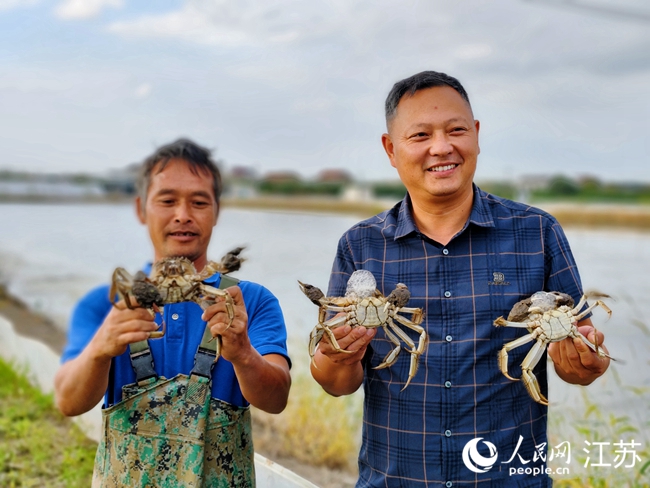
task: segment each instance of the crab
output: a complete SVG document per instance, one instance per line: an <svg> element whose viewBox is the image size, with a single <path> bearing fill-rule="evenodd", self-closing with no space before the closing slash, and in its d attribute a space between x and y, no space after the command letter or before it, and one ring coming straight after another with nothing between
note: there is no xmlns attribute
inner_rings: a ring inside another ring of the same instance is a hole
<svg viewBox="0 0 650 488"><path fill-rule="evenodd" d="M611 316L611 309L599 298L609 298L609 296L601 293L595 292L584 294L578 304L574 308L574 300L567 294L555 291L550 292L538 291L529 297L516 303L510 312L507 320L499 316L494 322L494 326L507 327L527 328L529 333L504 345L498 356L498 362L500 370L508 379L519 380L510 376L508 372L508 351L521 346L529 342L535 341L534 345L525 357L521 364L523 384L531 397L538 403L548 406L548 401L542 393L537 379L532 370L540 360L549 343L561 341L568 337L579 338L601 357L606 357L613 359L600 348L597 342L593 343L580 333L576 324L592 310L597 307L601 307ZM594 302L581 312L588 298L598 298Z"/></svg>
<svg viewBox="0 0 650 488"><path fill-rule="evenodd" d="M234 318L234 306L231 296L225 291L202 282L217 272L225 274L239 269L244 259L238 256L244 248L238 247L226 254L219 263L210 260L199 274L190 260L184 257L166 257L153 264L151 273L148 278L144 272L139 271L133 276L124 269L119 267L113 273L109 296L112 303L116 304L116 297L122 298L129 309L144 307L154 316L156 312L163 313L159 307L168 304L190 301L197 303L204 310L214 303L219 299L224 299L229 320L227 328L231 325ZM164 336L165 330L165 323L163 319L162 331L150 332L150 338L160 338ZM220 342L217 337L217 359L220 351Z"/></svg>
<svg viewBox="0 0 650 488"><path fill-rule="evenodd" d="M410 293L406 285L398 283L393 291L386 297L376 288L376 281L372 273L366 270L357 270L349 277L345 297L326 297L319 288L298 281L300 288L311 301L319 307L318 323L310 334L309 345L309 353L313 364L316 349L323 336L327 335L331 344L336 351L346 353L357 352L341 349L331 330L346 324L352 327L362 326L368 328L382 327L389 339L395 346L375 369L382 369L394 364L402 348L400 339L407 345L407 349L411 356L408 380L402 389L406 388L417 372L419 358L424 351L428 340L427 332L420 325L423 319L422 309L405 307L410 298ZM417 348L414 342L404 331L399 328L396 322L419 333ZM327 320L327 312L342 312L332 318ZM399 313L411 314L410 320Z"/></svg>

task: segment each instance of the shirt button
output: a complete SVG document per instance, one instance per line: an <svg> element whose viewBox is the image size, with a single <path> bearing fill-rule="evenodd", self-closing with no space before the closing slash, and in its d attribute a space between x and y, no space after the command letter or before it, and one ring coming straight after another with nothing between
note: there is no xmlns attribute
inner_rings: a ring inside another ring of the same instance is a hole
<svg viewBox="0 0 650 488"><path fill-rule="evenodd" d="M445 250L444 248L442 252L444 255L448 255L449 254L449 250L445 248Z"/></svg>
<svg viewBox="0 0 650 488"><path fill-rule="evenodd" d="M445 434L446 437L451 437L452 434L451 430L446 430L444 434Z"/></svg>
<svg viewBox="0 0 650 488"><path fill-rule="evenodd" d="M453 339L451 335L447 335L445 338L445 339L447 342L451 342Z"/></svg>
<svg viewBox="0 0 650 488"><path fill-rule="evenodd" d="M453 484L451 481L447 481L445 484L446 488L452 488Z"/></svg>
<svg viewBox="0 0 650 488"><path fill-rule="evenodd" d="M448 298L451 297L451 293L450 291L446 291L444 294L444 296Z"/></svg>
<svg viewBox="0 0 650 488"><path fill-rule="evenodd" d="M176 313L174 313L173 315L172 313L172 318L173 320L177 320L179 317L180 316Z"/></svg>
<svg viewBox="0 0 650 488"><path fill-rule="evenodd" d="M447 388L451 388L452 384L450 381L446 381L444 384L445 387Z"/></svg>

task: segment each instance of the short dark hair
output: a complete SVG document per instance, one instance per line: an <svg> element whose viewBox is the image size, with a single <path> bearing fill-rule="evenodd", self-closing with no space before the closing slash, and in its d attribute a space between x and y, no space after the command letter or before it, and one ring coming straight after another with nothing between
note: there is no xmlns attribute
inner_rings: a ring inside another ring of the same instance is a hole
<svg viewBox="0 0 650 488"><path fill-rule="evenodd" d="M433 71L424 71L402 80L394 84L386 99L385 106L385 114L387 126L395 116L399 102L405 95L412 96L418 91L429 88L441 86L449 86L458 92L463 99L467 102L471 109L471 105L467 93L459 81L455 78L444 73Z"/></svg>
<svg viewBox="0 0 650 488"><path fill-rule="evenodd" d="M213 193L218 207L222 190L222 181L220 171L216 163L212 158L211 151L186 138L180 138L174 142L161 146L151 155L144 160L141 166L137 180L137 193L141 200L141 204L143 209L146 201L147 195L151 182L151 178L154 168L158 167L157 172L161 172L166 166L170 160L175 158L182 159L187 162L192 172L198 175L200 171L206 171L212 175L213 181Z"/></svg>

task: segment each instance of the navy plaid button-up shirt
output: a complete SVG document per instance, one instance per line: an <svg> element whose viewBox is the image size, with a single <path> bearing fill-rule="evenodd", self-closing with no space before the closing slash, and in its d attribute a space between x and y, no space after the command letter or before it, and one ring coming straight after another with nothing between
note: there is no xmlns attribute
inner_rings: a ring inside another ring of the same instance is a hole
<svg viewBox="0 0 650 488"><path fill-rule="evenodd" d="M413 486L550 487L550 478L545 474L510 474L510 468L545 468L547 409L530 398L522 383L509 380L499 370L497 356L504 344L528 333L527 329L492 326L497 316L506 316L516 302L540 290L569 293L577 302L582 294L580 278L564 232L552 216L538 209L488 194L474 186L474 200L470 218L462 230L444 247L419 232L411 216L409 197L387 211L352 227L340 240L330 282L328 296L344 296L348 278L354 270L365 269L372 272L382 293L388 295L398 283L405 283L412 294L408 307L421 307L424 311L423 327L428 331L429 340L416 375L407 388L401 391L408 378L410 355L403 350L392 367L373 370L395 346L381 328L370 344L364 359L364 414L362 448L359 457L360 478L357 486L384 487ZM463 460L463 450L469 440L480 438L476 449L483 458L494 457L485 441L495 445L498 457L491 468L483 473L472 472ZM509 352L510 376L520 377L520 365L531 346L530 342ZM546 359L545 354L534 370L543 393L547 394ZM402 327L417 344L418 333Z"/></svg>

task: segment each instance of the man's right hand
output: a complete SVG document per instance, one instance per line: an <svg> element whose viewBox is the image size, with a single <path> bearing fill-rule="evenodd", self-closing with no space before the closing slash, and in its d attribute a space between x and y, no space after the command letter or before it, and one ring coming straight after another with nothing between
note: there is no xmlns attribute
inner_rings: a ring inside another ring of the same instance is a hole
<svg viewBox="0 0 650 488"><path fill-rule="evenodd" d="M338 352L332 345L327 334L324 334L322 339L318 346L318 350L332 362L341 365L352 365L362 360L368 345L376 333L376 329L372 329L361 326L353 328L347 325L331 330L340 348L352 353Z"/></svg>
<svg viewBox="0 0 650 488"><path fill-rule="evenodd" d="M129 344L148 339L150 332L156 331L158 327L154 322L154 318L149 310L140 307L132 309L128 309L123 299L114 305L95 335L90 344L95 356L99 358L112 358L123 354Z"/></svg>
<svg viewBox="0 0 650 488"><path fill-rule="evenodd" d="M366 352L368 345L376 333L376 329L368 329L362 326L353 328L347 325L332 330L335 338L341 349L352 352L348 353L337 351L331 344L326 334L319 344L310 368L313 377L330 395L337 396L351 394L359 388L362 383L364 375L363 367L361 362Z"/></svg>
<svg viewBox="0 0 650 488"><path fill-rule="evenodd" d="M151 313L145 308L128 309L123 301L119 301L111 310L87 347L75 358L63 364L56 373L54 381L55 397L55 402L60 411L66 416L75 416L86 412L93 408L102 398L107 388L112 358L123 354L129 344L147 339L150 333L158 328Z"/></svg>

